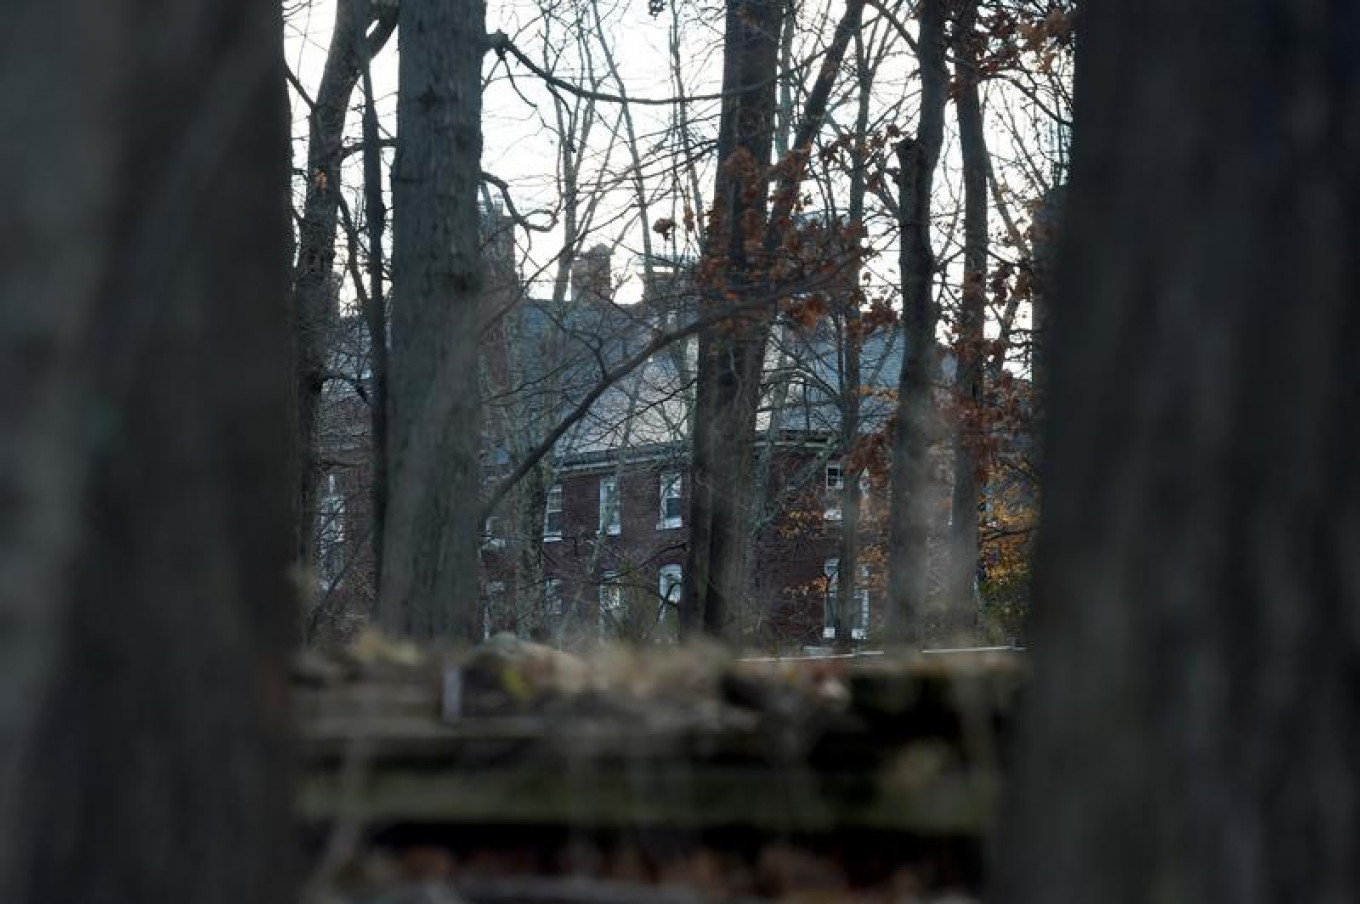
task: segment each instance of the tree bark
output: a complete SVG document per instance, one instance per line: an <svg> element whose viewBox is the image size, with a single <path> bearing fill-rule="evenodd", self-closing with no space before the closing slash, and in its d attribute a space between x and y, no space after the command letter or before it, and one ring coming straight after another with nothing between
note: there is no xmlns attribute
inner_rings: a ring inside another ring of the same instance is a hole
<svg viewBox="0 0 1360 904"><path fill-rule="evenodd" d="M719 638L728 631L731 613L743 589L742 550L761 371L766 338L765 317L752 316L700 332L694 422L689 536L681 612L682 632L700 630ZM778 37L785 4L779 0L732 0L727 4L723 88L725 95L718 145L719 166L707 257L722 263L701 300L706 313L769 288L758 284L747 248L751 230L764 228L768 204L767 168L773 139Z"/></svg>
<svg viewBox="0 0 1360 904"><path fill-rule="evenodd" d="M942 142L947 73L945 61L944 0L922 0L920 7L919 57L922 82L921 111L915 139L904 139L897 145L900 243L899 265L902 283L904 351L898 386L898 400L893 447L889 525L889 582L885 629L891 643L916 644L921 638L928 588L928 544L935 485L929 454L939 428L934 394L936 369L935 332L939 314L932 290L935 261L930 241L931 189Z"/></svg>
<svg viewBox="0 0 1360 904"><path fill-rule="evenodd" d="M338 0L332 37L319 86L308 117L307 179L304 206L298 228L298 252L293 277L293 300L297 371L298 445L301 468L298 491L300 516L298 541L299 561L306 567L314 563L317 525L317 496L322 475L318 446L318 409L325 383L336 308L334 256L342 186L341 173L345 121L362 66L382 48L396 24L392 10L383 11L373 34L366 38L372 8L368 0Z"/></svg>
<svg viewBox="0 0 1360 904"><path fill-rule="evenodd" d="M1061 229L1065 191L1065 187L1057 186L1046 192L1039 209L1034 215L1032 249L1031 327L1030 332L1029 355L1034 412L1039 423L1043 422L1047 386L1048 332L1052 293L1054 284L1055 254Z"/></svg>
<svg viewBox="0 0 1360 904"><path fill-rule="evenodd" d="M1360 5L1259 0L1235 5L1228 24L1218 3L1159 1L1137 5L1092 3L1083 7L1079 30L1072 182L1066 202L1053 318L1045 488L1033 640L1034 671L996 898L1008 902L1339 902L1360 899L1360 682L1360 592L1355 565L1360 526L1360 403L1352 348L1359 329L1360 67L1354 52Z"/></svg>
<svg viewBox="0 0 1360 904"><path fill-rule="evenodd" d="M863 322L858 281L860 248L854 248L854 265L850 272L851 282L836 296L842 299L840 363L840 439L843 482L840 502L842 517L838 549L836 633L836 649L848 652L853 646L853 620L847 616L857 607L855 592L860 582L860 562L861 480L867 473L858 454L862 405L862 364ZM848 226L857 231L864 228L864 202L867 189L867 156L862 150L868 138L874 72L861 35L854 35L858 95L847 211Z"/></svg>
<svg viewBox="0 0 1360 904"><path fill-rule="evenodd" d="M401 30L398 111L398 143L394 171L392 362L389 403L389 494L383 574L379 597L379 621L388 630L405 636L471 642L482 634L476 575L481 526L478 520L480 427L478 367L479 304L482 284L477 196L480 170L481 57L485 49L485 6L483 0L403 0L399 13Z"/></svg>
<svg viewBox="0 0 1360 904"><path fill-rule="evenodd" d="M10 391L0 401L0 675L0 901L281 903L294 898L285 659L298 608L287 577L294 550L290 348L288 323L287 120L279 6L269 2L21 0L6 7L7 27L0 39L0 110L17 139L0 144L0 191L8 210L0 229L0 364Z"/></svg>
<svg viewBox="0 0 1360 904"><path fill-rule="evenodd" d="M981 487L985 484L982 445L985 360L984 335L987 278L988 236L987 151L977 69L976 0L962 0L951 37L955 60L955 104L958 120L963 173L964 205L964 269L957 332L957 368L954 389L955 420L953 477L943 622L946 639L960 640L970 633L976 624L979 553L979 508Z"/></svg>
<svg viewBox="0 0 1360 904"><path fill-rule="evenodd" d="M859 574L861 503L862 498L860 480L865 472L856 456L859 438L861 405L861 351L860 318L856 301L852 310L847 310L843 330L840 399L841 416L840 442L843 486L840 491L841 529L838 545L836 636L836 649L847 652L853 645L854 615L858 606L856 591L862 584Z"/></svg>
<svg viewBox="0 0 1360 904"><path fill-rule="evenodd" d="M851 37L858 29L865 0L849 0L808 97L788 160L783 161L771 204L767 164L773 139L780 4L774 0L733 1L728 10L724 81L725 102L719 136L719 170L707 260L722 261L703 298L708 313L733 304L740 313L700 334L691 473L690 537L681 610L682 632L701 627L709 636L724 637L732 632L734 607L746 590L744 543L753 505L753 456L765 350L776 311L781 278L778 265L779 243L792 227L791 219L813 141L825 118L828 100Z"/></svg>
<svg viewBox="0 0 1360 904"><path fill-rule="evenodd" d="M371 527L370 544L373 556L373 576L376 585L381 586L388 493L388 404L390 373L390 361L388 343L388 316L385 287L384 260L384 238L387 213L383 195L383 169L378 124L372 81L370 56L363 60L363 157L365 214L368 236L368 253L367 272L369 284L363 313L369 337L369 385L371 477L370 481Z"/></svg>

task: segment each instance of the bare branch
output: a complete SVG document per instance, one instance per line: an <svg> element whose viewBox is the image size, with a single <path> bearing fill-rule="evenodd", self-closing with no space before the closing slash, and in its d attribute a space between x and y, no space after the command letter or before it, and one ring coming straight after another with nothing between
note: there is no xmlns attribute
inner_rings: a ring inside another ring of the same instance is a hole
<svg viewBox="0 0 1360 904"><path fill-rule="evenodd" d="M581 98L604 103L663 106L700 101L714 101L757 90L787 73L777 73L775 78L740 87L732 91L700 95L681 95L665 98L634 97L625 94L617 95L583 88L555 76L538 65L518 48L502 30L487 36L488 47L503 61L507 53L552 89L557 89ZM809 66L820 55L814 55L798 65L790 68L791 73Z"/></svg>

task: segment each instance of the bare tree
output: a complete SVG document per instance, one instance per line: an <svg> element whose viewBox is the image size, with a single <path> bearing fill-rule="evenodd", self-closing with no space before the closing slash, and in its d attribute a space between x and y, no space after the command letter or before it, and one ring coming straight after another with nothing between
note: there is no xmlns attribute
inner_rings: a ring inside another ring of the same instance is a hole
<svg viewBox="0 0 1360 904"><path fill-rule="evenodd" d="M482 282L477 197L480 174L481 57L486 47L484 3L480 0L404 0L400 12L401 27L397 148L393 179L393 300L389 419L389 494L382 581L379 592L379 621L389 630L408 636L470 641L481 634L476 580L480 527L476 503L481 488L477 325Z"/></svg>
<svg viewBox="0 0 1360 904"><path fill-rule="evenodd" d="M843 291L836 293L837 305L832 309L839 342L839 409L842 485L840 493L841 533L837 559L837 579L836 646L848 650L853 639L850 610L858 592L862 591L860 546L862 489L870 479L860 447L863 397L862 353L866 331L862 312L863 298L857 279ZM864 229L866 196L868 191L868 144L873 85L883 51L868 46L862 34L856 33L854 41L856 66L855 115L851 146L846 226L858 243ZM837 247L843 258L861 250ZM857 278L861 270L857 264L851 272ZM850 262L840 261L843 268Z"/></svg>
<svg viewBox="0 0 1360 904"><path fill-rule="evenodd" d="M955 58L955 96L963 170L964 204L963 278L956 330L957 369L954 384L954 415L953 482L944 603L946 608L943 627L951 634L964 634L976 622L976 586L979 557L979 506L984 466L981 444L985 365L984 331L988 262L988 208L987 185L988 160L980 95L977 46L981 38L975 31L978 11L977 0L962 0L953 25L951 40Z"/></svg>
<svg viewBox="0 0 1360 904"><path fill-rule="evenodd" d="M933 477L929 452L938 428L934 385L936 369L935 335L939 312L931 289L936 265L930 237L931 190L942 143L947 76L945 61L945 0L922 0L918 10L920 33L918 41L922 85L920 114L915 139L903 139L897 146L899 173L900 270L902 283L904 354L898 389L898 405L891 474L888 607L886 623L888 637L899 644L919 641L928 588L928 543L932 519Z"/></svg>
<svg viewBox="0 0 1360 904"><path fill-rule="evenodd" d="M362 82L364 106L362 115L364 203L368 237L367 291L362 294L362 311L368 334L370 433L371 472L373 476L370 493L371 515L371 545L375 583L381 581L386 516L389 487L386 479L382 479L388 472L388 405L390 370L388 339L388 313L385 286L383 245L387 214L383 194L384 172L371 70L373 47L372 43L365 45L366 56L363 62Z"/></svg>
<svg viewBox="0 0 1360 904"><path fill-rule="evenodd" d="M293 898L285 654L298 614L288 575L294 552L290 347L288 323L287 126L279 5L270 2L21 0L6 7L0 109L15 134L0 149L0 193L8 203L0 234L0 365L7 377L0 459L5 504L0 512L0 650L0 899L8 901L166 901L283 903Z"/></svg>
<svg viewBox="0 0 1360 904"><path fill-rule="evenodd" d="M1045 491L1034 636L1036 666L997 898L1010 902L1347 901L1360 897L1360 714L1354 703L1360 664L1360 595L1354 552L1360 532L1360 398L1354 371L1360 231L1353 204L1360 195L1360 68L1353 47L1360 11L1355 3L1266 0L1236 4L1227 22L1215 2L1083 5L1079 29L1074 155L1053 316Z"/></svg>
<svg viewBox="0 0 1360 904"><path fill-rule="evenodd" d="M298 386L299 474L299 559L305 567L315 559L318 488L323 471L318 452L318 410L326 381L336 312L335 279L335 246L341 201L345 124L353 92L363 69L389 39L396 24L395 5L378 6L369 0L337 0L335 22L321 80L314 100L309 98L295 85L301 98L309 104L305 201L298 223L297 257L293 277L293 299Z"/></svg>
<svg viewBox="0 0 1360 904"><path fill-rule="evenodd" d="M851 37L858 29L864 0L850 1L826 51L771 199L767 169L774 129L780 4L771 0L728 3L725 40L724 103L718 146L719 162L713 219L708 232L706 304L755 307L700 335L693 441L690 543L686 559L682 627L722 637L730 631L734 607L746 589L744 542L752 500L752 461L766 345L782 277L776 262L781 241L791 228L791 217L813 141L824 121L828 98Z"/></svg>
<svg viewBox="0 0 1360 904"><path fill-rule="evenodd" d="M749 468L764 351L765 329L760 318L728 327L726 336L709 329L700 334L691 473L690 532L681 610L682 628L720 635L727 630L728 610L740 590L745 493L741 485ZM727 4L723 88L725 95L718 149L719 168L715 192L713 223L707 231L710 257L723 262L722 285L707 289L707 304L722 304L722 292L759 292L747 247L751 219L763 226L768 202L768 182L764 173L773 141L775 86L779 28L784 8L779 0L732 1Z"/></svg>

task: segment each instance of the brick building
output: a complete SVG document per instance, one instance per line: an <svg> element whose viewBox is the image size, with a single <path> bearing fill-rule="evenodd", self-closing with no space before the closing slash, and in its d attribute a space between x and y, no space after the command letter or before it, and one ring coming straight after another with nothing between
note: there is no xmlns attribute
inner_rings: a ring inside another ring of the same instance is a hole
<svg viewBox="0 0 1360 904"><path fill-rule="evenodd" d="M691 335L662 348L603 392L534 469L514 486L485 527L480 580L486 632L506 630L573 647L608 638L661 642L673 638L688 535L688 454L697 340ZM748 592L738 614L743 639L752 646L788 650L826 643L834 624L836 554L840 535L841 452L838 448L842 342L831 322L805 329L781 320L769 349L756 457L758 504L752 512ZM695 302L684 262L653 262L640 304L615 305L609 251L600 245L583 253L572 268L572 286L550 298L528 298L518 278L504 221L492 216L488 221L488 289L483 334L484 466L489 488L499 481L614 370L658 338L692 323ZM354 378L334 381L327 394L326 451L333 464L323 486L318 621L343 634L363 619L372 602L366 423L362 323L343 320L337 367ZM854 641L870 641L882 620L877 594L884 581L881 551L887 490L881 473L863 482L862 571L850 614ZM874 391L895 385L902 354L900 332L882 331L863 341L863 433L882 430L893 403Z"/></svg>
<svg viewBox="0 0 1360 904"><path fill-rule="evenodd" d="M488 631L507 630L573 645L608 636L640 641L673 638L688 534L689 476L688 457L697 340L691 336L669 345L603 393L525 485L487 525L482 581ZM823 644L830 636L840 518L839 401L842 389L839 334L828 322L807 331L781 321L769 350L756 460L759 505L752 511L748 593L738 612L741 634L750 645L787 649ZM528 423L558 423L606 373L654 340L693 322L694 298L683 264L654 263L639 305L617 306L610 301L608 251L597 246L574 265L571 298L555 309L550 301L526 298L505 329L519 343L521 367L511 366L488 408L489 422L514 426L492 436L491 480L533 443L517 433ZM884 481L882 474L866 481L861 531L865 565L852 612L854 640L868 640L882 619L874 597L882 583ZM890 331L868 335L863 346L862 380L872 391L894 386L901 364L900 334ZM882 430L892 405L884 395L871 393L862 400L862 432ZM543 410L527 411L519 400L496 404L514 385L535 387Z"/></svg>

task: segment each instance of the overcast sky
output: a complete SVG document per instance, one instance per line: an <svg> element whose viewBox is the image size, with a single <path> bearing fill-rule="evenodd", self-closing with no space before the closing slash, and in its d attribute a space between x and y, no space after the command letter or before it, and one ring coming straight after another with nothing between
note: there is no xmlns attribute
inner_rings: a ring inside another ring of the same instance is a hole
<svg viewBox="0 0 1360 904"><path fill-rule="evenodd" d="M558 202L556 166L558 148L552 97L541 81L513 60L502 63L488 53L483 71L490 80L483 99L484 169L507 181L519 212L543 223ZM684 2L653 17L642 0L604 1L596 4L604 31L597 33L592 19L585 22L590 34L603 34L632 97L672 97L669 40L674 16L681 22L686 89L692 96L720 90L722 6ZM673 106L631 106L651 192L650 219L682 217L681 181L668 168L679 143L672 125ZM596 210L587 247L600 241L614 248L615 279L624 278L617 297L623 303L640 295L640 279L626 276L637 271L643 226L638 220L631 184L614 182ZM543 0L512 0L488 6L487 31L504 30L528 55L570 82L580 81L589 73L575 52L556 57L545 52ZM286 24L288 62L310 93L319 81L334 17L333 0L316 0L291 12ZM1018 162L1027 124L1000 83L986 86L988 141L1002 185L1034 180ZM880 109L903 131L913 130L916 104L915 60L896 40L877 78ZM952 107L946 118L946 149L938 181L936 247L947 264L958 250L960 186ZM618 105L598 104L583 183L589 187L602 172L615 177L626 172L629 158L625 145L605 140L618 119ZM525 276L533 280L536 295L550 292L551 262L562 244L561 232L528 234L517 230ZM373 77L384 129L394 127L398 33L375 62ZM896 283L895 231L882 210L870 224L870 241L882 250L867 268L882 287ZM801 10L803 54L820 47L841 9L839 0L825 4L812 0ZM698 103L690 111L693 132L710 139L716 135L716 103ZM301 165L306 149L305 106L294 101L295 158ZM590 42L600 91L614 94L618 88L606 74L601 41ZM351 207L361 212L359 156L349 160L345 183L351 187ZM699 183L706 200L711 189L712 169L704 168ZM845 105L831 115L846 124L854 112ZM358 116L350 115L350 140L358 140ZM558 19L548 26L549 34L561 34L565 25ZM570 13L572 4L551 6L559 17ZM992 231L999 236L1003 226L993 210ZM872 34L868 27L877 16L866 12L866 41ZM1018 204L1009 212L1023 222L1025 214ZM667 251L657 242L653 252Z"/></svg>

